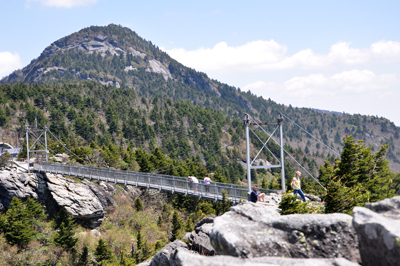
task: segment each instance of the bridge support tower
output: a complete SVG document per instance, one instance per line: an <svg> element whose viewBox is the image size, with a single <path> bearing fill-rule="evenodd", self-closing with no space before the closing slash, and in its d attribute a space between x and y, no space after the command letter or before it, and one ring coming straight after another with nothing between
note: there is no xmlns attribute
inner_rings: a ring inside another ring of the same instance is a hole
<svg viewBox="0 0 400 266"><path fill-rule="evenodd" d="M284 120L282 114L279 115L277 122L267 123L259 123L254 120L249 114L246 114L244 118L245 131L246 137L246 158L247 172L248 188L249 194L252 190L251 183L251 169L262 169L277 168L281 168L281 181L282 191L286 192L285 183L284 155L283 136L283 128L282 128ZM271 165L253 166L254 161L255 161L263 149L264 149L274 133L279 129L280 135L280 144L278 144L280 147L280 160L279 164L275 165ZM250 155L250 133L249 135L250 126L257 126L269 136L268 140L265 143L261 141L260 137L253 131L252 131L256 136L263 144L262 148L258 152L251 162ZM260 125L275 125L276 127L272 134L267 133Z"/></svg>

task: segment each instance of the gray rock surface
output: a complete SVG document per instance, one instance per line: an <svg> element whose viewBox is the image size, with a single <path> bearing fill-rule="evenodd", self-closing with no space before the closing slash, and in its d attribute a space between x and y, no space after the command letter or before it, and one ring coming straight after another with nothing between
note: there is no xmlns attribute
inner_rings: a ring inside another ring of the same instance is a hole
<svg viewBox="0 0 400 266"><path fill-rule="evenodd" d="M352 217L345 214L318 214L290 215L280 216L277 212L259 204L249 203L244 203L231 208L231 211L215 219L210 237L213 246L218 254L246 258L269 256L274 256L294 258L344 258L357 263L361 261L358 249L358 239L355 231L351 224Z"/></svg>
<svg viewBox="0 0 400 266"><path fill-rule="evenodd" d="M191 245L191 249L196 251L200 253L199 254L207 256L214 256L216 253L214 248L211 244L210 239L208 235L200 231L199 233L193 232L192 233L190 238L189 239Z"/></svg>
<svg viewBox="0 0 400 266"><path fill-rule="evenodd" d="M17 197L25 201L29 197L37 200L46 206L47 212L51 215L56 215L61 208L65 207L70 214L80 223L84 226L94 228L98 226L102 221L107 208L114 205L115 203L112 197L119 188L115 184L102 182L98 184L86 180L78 181L66 178L60 175L48 174L25 174L18 174L14 171L0 171L0 203L3 208L8 208L13 197ZM130 186L126 186L122 191L134 199L141 194L140 189Z"/></svg>
<svg viewBox="0 0 400 266"><path fill-rule="evenodd" d="M66 178L61 175L46 174L45 177L47 181L47 187L53 199L60 208L65 207L70 214L75 218L89 222L89 227L94 227L101 222L104 216L106 208L115 204L115 203L111 196L104 190L102 186L98 185L87 180L83 180L79 183Z"/></svg>
<svg viewBox="0 0 400 266"><path fill-rule="evenodd" d="M203 265L212 266L280 266L348 266L354 266L359 265L353 262L347 260L343 258L323 259L297 259L277 257L263 257L246 259L234 257L226 256L220 256L206 257L196 254L191 253L183 250L177 250L174 255L174 261L176 262L175 266L205 266Z"/></svg>
<svg viewBox="0 0 400 266"><path fill-rule="evenodd" d="M353 225L357 232L360 242L359 250L360 249L362 264L367 266L371 265L400 265L400 220L388 218L369 209L361 207L355 207L353 211ZM382 208L377 206L386 206L389 201L385 200L382 202L373 204L377 209L382 210Z"/></svg>
<svg viewBox="0 0 400 266"><path fill-rule="evenodd" d="M173 242L168 244L152 257L153 258L149 261L138 265L142 266L146 265L153 266L172 266L176 265L174 256L173 256L176 251L179 250L184 249L182 250L187 250L187 244L182 241L178 240L176 240Z"/></svg>
<svg viewBox="0 0 400 266"><path fill-rule="evenodd" d="M39 199L38 193L40 193L38 190L38 178L33 174L27 174L23 173L18 175L15 171L0 171L0 200L6 209L10 206L12 198L15 197L22 199L33 198L37 200Z"/></svg>
<svg viewBox="0 0 400 266"><path fill-rule="evenodd" d="M213 224L215 217L216 216L212 215L204 218L197 222L195 226L195 231L194 231L188 236L189 243L188 248L195 251L202 255L210 256L214 256L216 253L214 248L211 244L209 236L211 232Z"/></svg>
<svg viewBox="0 0 400 266"><path fill-rule="evenodd" d="M396 196L394 197L385 199L381 201L373 203L366 203L366 208L370 209L374 211L383 215L383 216L395 219L399 219L400 221L400 196Z"/></svg>

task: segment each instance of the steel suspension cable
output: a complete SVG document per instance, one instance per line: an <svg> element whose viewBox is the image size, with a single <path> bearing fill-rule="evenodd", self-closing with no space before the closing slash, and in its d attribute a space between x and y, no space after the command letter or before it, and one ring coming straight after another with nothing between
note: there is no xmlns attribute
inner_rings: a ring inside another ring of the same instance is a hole
<svg viewBox="0 0 400 266"><path fill-rule="evenodd" d="M310 133L307 131L302 127L296 123L284 114L282 112L282 115L288 119L290 121L301 129L306 133L312 137L316 140L321 143L330 150L338 156L340 157L340 154L335 151L331 148L325 144L325 143L318 139Z"/></svg>
<svg viewBox="0 0 400 266"><path fill-rule="evenodd" d="M282 149L287 153L285 154L288 154L299 166L309 175L322 187L326 190L326 188L321 185L319 181L304 168L295 158L282 147ZM249 116L258 126L260 128L268 135L269 135L268 132L267 132L260 126L258 122L254 120L251 116ZM274 140L276 144L280 147L281 147L272 137L272 134L271 136L272 140Z"/></svg>
<svg viewBox="0 0 400 266"><path fill-rule="evenodd" d="M36 138L38 142L40 142L41 145L45 147L45 145L33 132L29 132L29 134L34 135L32 136ZM48 146L47 149L51 151L53 154L57 154L53 151L52 151ZM36 143L36 142L31 146L33 147Z"/></svg>
<svg viewBox="0 0 400 266"><path fill-rule="evenodd" d="M89 164L93 166L93 165L89 160L85 159L82 158L77 155L69 149L66 146L48 129L48 130L53 137L68 151L75 156L83 161L85 161L89 163Z"/></svg>
<svg viewBox="0 0 400 266"><path fill-rule="evenodd" d="M320 186L326 190L326 189L317 179L302 166L291 154L284 149L283 149L286 153L288 155L300 166L303 170L317 182Z"/></svg>

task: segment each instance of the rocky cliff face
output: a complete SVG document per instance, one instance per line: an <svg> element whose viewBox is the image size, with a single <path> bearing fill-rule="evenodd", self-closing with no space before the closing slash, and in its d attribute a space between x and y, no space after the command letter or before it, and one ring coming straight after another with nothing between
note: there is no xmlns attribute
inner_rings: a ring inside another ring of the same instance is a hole
<svg viewBox="0 0 400 266"><path fill-rule="evenodd" d="M258 204L246 203L233 207L230 211L219 217L207 217L197 224L194 231L184 237L188 243L178 240L168 245L150 260L141 264L141 266L156 265L166 266L227 265L231 266L240 265L336 265L379 265L400 265L400 221L398 215L400 211L400 196L367 205L368 208L355 207L353 217L343 214L312 214L280 216L275 210Z"/></svg>
<svg viewBox="0 0 400 266"><path fill-rule="evenodd" d="M115 204L112 197L117 189L121 189L126 193L133 197L138 197L140 190L130 186L123 189L116 187L114 184L101 182L99 184L91 182L87 180L74 180L66 178L60 175L30 173L32 174L18 174L12 171L2 171L0 174L0 203L4 209L9 207L13 197L17 197L21 199L34 198L46 206L47 212L51 215L56 215L61 208L65 207L72 216L83 225L87 227L93 228L99 225L103 219L106 212L107 208Z"/></svg>

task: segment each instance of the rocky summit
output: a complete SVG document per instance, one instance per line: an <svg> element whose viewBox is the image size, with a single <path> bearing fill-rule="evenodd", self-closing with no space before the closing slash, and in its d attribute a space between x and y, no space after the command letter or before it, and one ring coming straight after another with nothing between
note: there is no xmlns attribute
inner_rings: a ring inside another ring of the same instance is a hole
<svg viewBox="0 0 400 266"><path fill-rule="evenodd" d="M381 212L375 212L367 208L359 207L354 208L354 216L343 214L301 214L281 216L275 210L262 205L251 203L245 203L232 207L230 211L219 217L209 216L197 223L194 231L184 237L185 243L179 240L169 244L165 247L151 259L138 265L145 266L153 266L157 265L168 266L177 265L181 266L212 265L322 265L368 265L400 265L400 221L394 214L400 211L399 201L399 196L366 206Z"/></svg>

